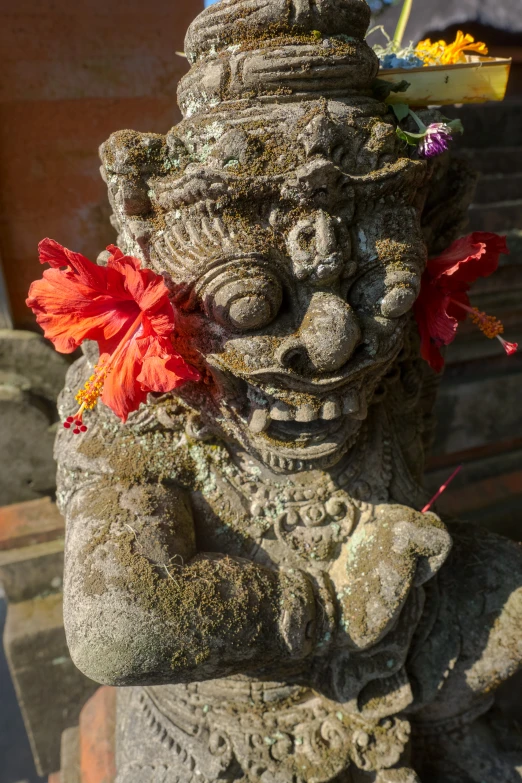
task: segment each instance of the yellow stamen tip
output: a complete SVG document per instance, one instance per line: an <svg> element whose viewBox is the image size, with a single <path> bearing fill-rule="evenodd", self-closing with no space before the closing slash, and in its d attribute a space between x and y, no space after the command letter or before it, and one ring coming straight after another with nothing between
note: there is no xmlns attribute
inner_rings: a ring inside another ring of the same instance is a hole
<svg viewBox="0 0 522 783"><path fill-rule="evenodd" d="M495 317L480 311L476 308L473 308L473 312L471 314L471 319L474 324L477 325L484 335L490 339L494 339L504 332L504 327L501 321Z"/></svg>

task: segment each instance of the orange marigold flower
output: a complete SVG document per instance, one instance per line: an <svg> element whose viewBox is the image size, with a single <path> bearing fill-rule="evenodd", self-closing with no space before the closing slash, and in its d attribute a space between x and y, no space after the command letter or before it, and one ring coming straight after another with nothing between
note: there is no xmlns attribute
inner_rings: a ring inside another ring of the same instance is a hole
<svg viewBox="0 0 522 783"><path fill-rule="evenodd" d="M455 41L449 44L442 40L433 43L429 38L418 43L415 52L417 56L424 60L426 65L447 65L454 64L466 61L465 52L474 52L481 55L487 55L489 51L485 43L475 41L474 37L461 31L458 31Z"/></svg>
<svg viewBox="0 0 522 783"><path fill-rule="evenodd" d="M72 427L75 433L84 432L87 428L83 422L83 413L96 405L99 398L125 422L129 413L137 409L150 392L167 393L187 381L200 380L200 373L187 363L176 350L172 337L175 327L175 313L163 278L149 269L142 269L138 259L125 255L114 245L108 247L110 254L106 267L98 266L82 255L69 250L53 240L44 238L39 246L39 262L51 265L30 288L27 304L35 313L37 321L59 352L71 353L85 340L97 341L101 357L93 374L76 397L80 407L76 414L67 418L63 425L68 429Z"/></svg>

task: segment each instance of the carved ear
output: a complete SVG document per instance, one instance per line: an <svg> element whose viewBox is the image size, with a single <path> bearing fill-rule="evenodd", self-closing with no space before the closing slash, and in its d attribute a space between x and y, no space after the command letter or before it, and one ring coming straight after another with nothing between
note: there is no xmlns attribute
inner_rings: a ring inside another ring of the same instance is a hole
<svg viewBox="0 0 522 783"><path fill-rule="evenodd" d="M154 230L153 222L150 218L152 206L149 185L150 178L165 175L175 166L174 152L181 156L179 150L173 151L166 138L162 135L125 130L114 133L100 148L101 168L102 177L107 184L109 200L113 210L111 221L118 232L118 243L127 251L148 259L148 245L150 237Z"/></svg>

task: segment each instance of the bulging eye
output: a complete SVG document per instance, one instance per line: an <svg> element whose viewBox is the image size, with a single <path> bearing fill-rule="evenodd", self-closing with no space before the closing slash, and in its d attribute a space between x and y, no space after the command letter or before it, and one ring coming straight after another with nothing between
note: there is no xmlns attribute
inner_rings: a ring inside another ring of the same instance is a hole
<svg viewBox="0 0 522 783"><path fill-rule="evenodd" d="M226 327L241 331L256 330L268 325L278 313L282 300L282 289L279 281L269 270L259 267L253 269L251 264L243 266L235 265L218 274L205 284L201 294L206 313L213 320Z"/></svg>
<svg viewBox="0 0 522 783"><path fill-rule="evenodd" d="M413 286L404 284L395 287L385 295L381 302L381 311L383 316L387 318L394 319L398 318L407 313L413 306L417 297L418 291Z"/></svg>
<svg viewBox="0 0 522 783"><path fill-rule="evenodd" d="M418 277L407 270L398 272L393 272L377 267L360 277L351 288L349 296L349 301L354 310L373 315L381 315L388 319L397 319L407 313L412 307L418 295L420 282Z"/></svg>

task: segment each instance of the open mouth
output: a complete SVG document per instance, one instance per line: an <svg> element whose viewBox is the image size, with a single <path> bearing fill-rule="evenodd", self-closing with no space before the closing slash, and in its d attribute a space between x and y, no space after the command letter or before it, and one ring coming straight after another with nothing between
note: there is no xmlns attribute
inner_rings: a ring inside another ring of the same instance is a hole
<svg viewBox="0 0 522 783"><path fill-rule="evenodd" d="M305 447L311 443L318 443L323 441L334 432L338 430L341 425L342 419L338 418L333 422L326 422L323 420L317 420L306 423L302 423L295 421L272 421L266 431L267 438L285 443L292 443L296 445Z"/></svg>
<svg viewBox="0 0 522 783"><path fill-rule="evenodd" d="M279 372L270 374L256 372L238 376L214 357L208 362L218 383L225 392L224 397L236 401L221 408L225 417L232 424L239 440L276 472L300 471L304 469L324 469L335 465L356 442L368 411L368 402L392 358L393 354L373 368L374 372L348 373L316 381Z"/></svg>
<svg viewBox="0 0 522 783"><path fill-rule="evenodd" d="M251 445L265 463L277 470L301 470L307 467L322 467L336 462L353 443L367 412L365 398L362 391L340 390L335 396L331 393L326 397L315 394L295 393L270 387L271 395L263 389L246 384L247 403L242 414L236 413L235 418Z"/></svg>

